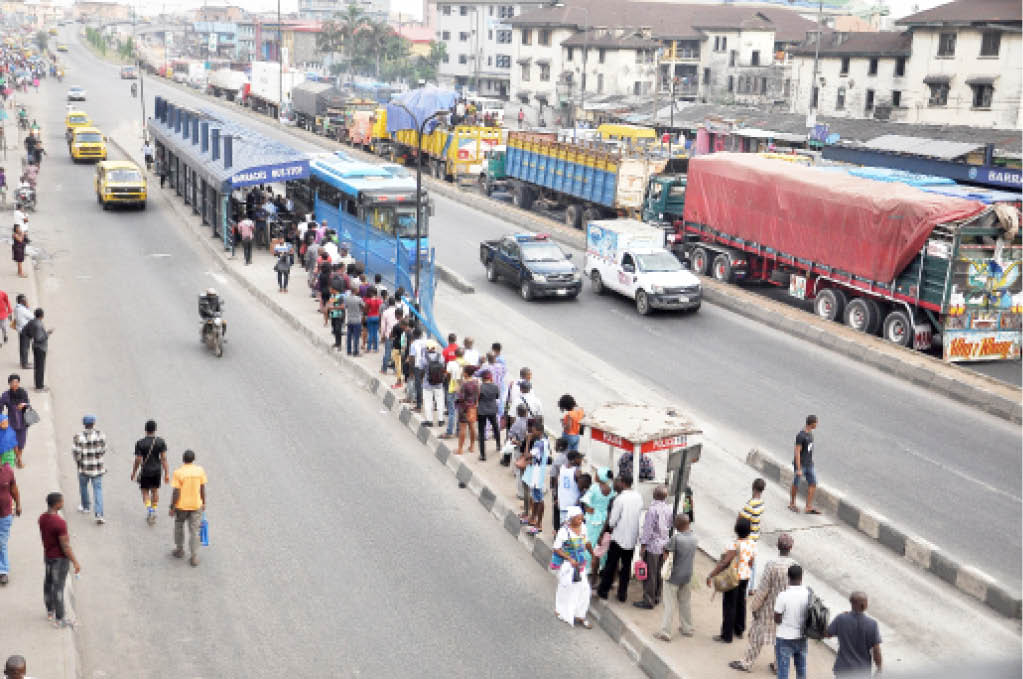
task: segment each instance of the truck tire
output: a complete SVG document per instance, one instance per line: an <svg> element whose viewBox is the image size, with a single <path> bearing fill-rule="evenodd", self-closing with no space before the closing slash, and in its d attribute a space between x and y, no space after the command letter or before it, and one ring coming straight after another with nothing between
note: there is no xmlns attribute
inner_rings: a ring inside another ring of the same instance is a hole
<svg viewBox="0 0 1023 679"><path fill-rule="evenodd" d="M522 184L517 184L512 191L513 204L517 207L524 210L529 210L533 202L533 196L530 188Z"/></svg>
<svg viewBox="0 0 1023 679"><path fill-rule="evenodd" d="M886 317L883 324L883 338L899 346L908 347L912 346L914 335L913 324L908 314L904 310L894 309Z"/></svg>
<svg viewBox="0 0 1023 679"><path fill-rule="evenodd" d="M691 272L698 275L707 275L709 267L709 256L706 250L702 247L698 247L693 249L690 255Z"/></svg>
<svg viewBox="0 0 1023 679"><path fill-rule="evenodd" d="M487 176L487 175L481 173L478 179L478 183L481 191L484 195L488 196L492 196L493 189L492 185Z"/></svg>
<svg viewBox="0 0 1023 679"><path fill-rule="evenodd" d="M523 280L520 285L520 294L523 300L527 301L532 301L534 297L532 286L530 280Z"/></svg>
<svg viewBox="0 0 1023 679"><path fill-rule="evenodd" d="M486 266L486 276L488 281L492 283L496 283L499 279L499 275L492 261Z"/></svg>
<svg viewBox="0 0 1023 679"><path fill-rule="evenodd" d="M592 291L596 294L603 294L604 288L600 274L597 270L592 271L590 276L591 286Z"/></svg>
<svg viewBox="0 0 1023 679"><path fill-rule="evenodd" d="M847 302L847 297L843 291L835 288L826 288L817 293L814 303L814 310L817 316L825 320L841 322L844 317L844 313Z"/></svg>
<svg viewBox="0 0 1023 679"><path fill-rule="evenodd" d="M571 204L566 207L564 219L565 223L569 228L578 229L581 227L581 221L582 207L576 204Z"/></svg>
<svg viewBox="0 0 1023 679"><path fill-rule="evenodd" d="M879 308L876 302L862 297L857 297L849 302L845 311L845 322L847 326L854 330L870 334L876 334L880 320L877 312Z"/></svg>
<svg viewBox="0 0 1023 679"><path fill-rule="evenodd" d="M729 258L727 254L719 254L714 259L712 272L715 279L721 282L730 283L734 281L734 275Z"/></svg>
<svg viewBox="0 0 1023 679"><path fill-rule="evenodd" d="M875 335L879 335L882 328L886 313L886 308L882 307L881 303L874 299L869 297L865 297L863 302L870 308L872 323L867 330L868 334Z"/></svg>
<svg viewBox="0 0 1023 679"><path fill-rule="evenodd" d="M641 315L645 316L650 314L651 310L648 297L645 291L641 290L637 292L635 300L637 312Z"/></svg>
<svg viewBox="0 0 1023 679"><path fill-rule="evenodd" d="M602 215L600 210L591 207L584 210L582 214L582 224L583 228L591 222L601 219Z"/></svg>

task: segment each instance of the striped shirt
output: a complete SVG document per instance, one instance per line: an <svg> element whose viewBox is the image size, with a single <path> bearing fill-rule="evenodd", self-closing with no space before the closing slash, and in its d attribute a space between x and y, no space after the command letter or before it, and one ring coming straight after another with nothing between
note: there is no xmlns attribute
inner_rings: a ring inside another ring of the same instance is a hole
<svg viewBox="0 0 1023 679"><path fill-rule="evenodd" d="M73 455L78 467L79 473L90 477L98 476L105 473L104 457L106 452L106 441L105 436L101 431L94 429L87 429L74 436L72 448Z"/></svg>
<svg viewBox="0 0 1023 679"><path fill-rule="evenodd" d="M750 536L754 541L758 541L760 536L760 522L764 507L764 501L760 498L751 498L745 505L740 512L740 516L749 519L751 524L751 531Z"/></svg>

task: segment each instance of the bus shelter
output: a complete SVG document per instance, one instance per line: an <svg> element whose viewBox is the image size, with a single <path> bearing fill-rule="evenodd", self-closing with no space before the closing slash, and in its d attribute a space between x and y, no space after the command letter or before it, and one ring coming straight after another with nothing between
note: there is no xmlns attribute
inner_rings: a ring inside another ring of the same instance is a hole
<svg viewBox="0 0 1023 679"><path fill-rule="evenodd" d="M198 110L179 106L162 97L157 97L153 116L148 122L147 128L155 143L156 157L161 175L212 231L213 236L222 238L226 249L230 249L233 224L241 218L239 204L231 200L233 193L246 187L279 184L309 178L309 158L306 154L282 143L264 136L211 110Z"/></svg>
<svg viewBox="0 0 1023 679"><path fill-rule="evenodd" d="M632 478L636 480L635 487L648 503L655 484L663 483L668 486L670 497L674 498L674 513L678 514L679 504L686 501L692 465L700 459L702 446L699 440L703 431L676 407L610 402L599 406L585 415L581 423L588 427L587 457L592 465L602 461L599 447L594 452L594 444L606 444L607 466L617 473L621 454L632 453ZM639 483L641 456L650 456L655 470L655 478L645 486ZM663 476L658 475L658 469L663 470ZM691 514L691 505L685 509Z"/></svg>

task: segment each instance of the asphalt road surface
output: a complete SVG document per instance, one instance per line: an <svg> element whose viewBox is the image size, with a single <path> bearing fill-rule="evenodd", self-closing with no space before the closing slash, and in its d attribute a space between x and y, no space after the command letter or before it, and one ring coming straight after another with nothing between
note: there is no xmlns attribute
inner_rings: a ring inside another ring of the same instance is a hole
<svg viewBox="0 0 1023 679"><path fill-rule="evenodd" d="M78 499L70 451L60 461L74 546L84 567L76 592L83 677L363 677L608 676L639 677L640 672L600 630L571 629L553 619L553 583L434 459L357 387L346 384L333 363L220 274L159 196L145 212L101 210L94 200L91 165L73 165L62 147L63 89L47 80L41 94L30 100L42 125L49 155L43 162L41 208L33 224L33 240L48 254L39 271L48 323L57 329L49 346L61 449L67 451L84 413L95 413L111 444L105 488L107 525L100 527L73 511ZM165 486L158 525L148 528L136 485L129 481L133 444L150 416L158 420L175 468L185 447L193 448L207 471L212 547L204 548L198 569L171 557L172 537ZM66 84L80 83L94 93L85 106L106 133L131 103L126 86L76 63ZM226 298L229 342L220 360L198 343L196 294L212 284Z"/></svg>
<svg viewBox="0 0 1023 679"><path fill-rule="evenodd" d="M942 547L955 559L978 566L1011 584L1021 577L1021 492L1021 428L936 395L831 352L813 350L804 342L707 303L698 314L659 314L639 318L631 302L615 295L595 296L587 288L576 301L555 300L526 303L512 298L518 294L513 286L488 284L478 258L478 241L515 230L498 212L486 214L435 194L436 214L431 221L431 238L439 263L449 266L475 285L477 293L467 304L486 304L488 299L500 299L521 308L521 313L576 340L581 348L602 356L615 356L622 369L648 381L652 390L673 396L703 423L715 425L723 446L740 457L753 445L785 459L791 455L794 438L808 412L822 418L816 437L816 471L821 482L847 493L895 521L901 527ZM103 65L70 78L94 91L107 87L112 96L85 106L98 121L122 127L125 106L134 105L130 115L137 117L137 103L127 96L128 85L116 79L116 68ZM148 78L144 89L148 96L165 93L175 101L201 106L219 106L239 118L235 104L217 104ZM256 129L306 151L322 149L270 126L242 118Z"/></svg>

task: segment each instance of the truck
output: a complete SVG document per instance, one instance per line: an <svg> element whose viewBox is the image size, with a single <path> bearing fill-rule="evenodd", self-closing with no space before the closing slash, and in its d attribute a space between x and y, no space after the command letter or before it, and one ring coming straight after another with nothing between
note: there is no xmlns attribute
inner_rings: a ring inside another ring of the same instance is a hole
<svg viewBox="0 0 1023 679"><path fill-rule="evenodd" d="M788 288L789 294L811 306L818 316L905 347L926 351L940 345L942 358L948 362L1020 359L1022 306L1020 202L984 202L926 190L900 183L889 183L745 154L715 153L690 160L683 218L670 238L677 256L690 260L692 271L726 283L765 282Z"/></svg>
<svg viewBox="0 0 1023 679"><path fill-rule="evenodd" d="M423 165L434 177L458 183L477 182L485 162L488 149L500 144L502 135L501 128L462 125L451 127L438 127L423 137L422 142ZM410 164L415 163L420 151L417 129L396 130L392 135L391 159L396 160L400 157Z"/></svg>
<svg viewBox="0 0 1023 679"><path fill-rule="evenodd" d="M344 123L344 108L347 97L331 84L325 82L305 81L295 86L292 90L292 106L296 116L298 125L312 132L322 134L324 130Z"/></svg>
<svg viewBox="0 0 1023 679"><path fill-rule="evenodd" d="M586 250L583 272L589 279L594 293L601 294L607 290L616 292L634 301L638 314L647 315L655 309L698 311L702 303L702 285L697 277L683 268L676 256L666 249L666 233L663 228L633 219L593 220L586 225Z"/></svg>
<svg viewBox="0 0 1023 679"><path fill-rule="evenodd" d="M565 253L545 234L519 233L507 235L500 239L483 241L480 245L480 260L485 268L488 282L495 283L502 279L517 286L523 300L530 301L538 297L553 296L575 299L582 289L582 274L570 261L572 253Z"/></svg>
<svg viewBox="0 0 1023 679"><path fill-rule="evenodd" d="M363 108L353 111L350 117L346 118L348 140L350 144L381 156L387 155L391 146L391 138L387 131L386 122L386 108L378 107L368 110Z"/></svg>
<svg viewBox="0 0 1023 679"><path fill-rule="evenodd" d="M280 64L276 62L253 61L251 65L251 85L246 104L258 112L263 112L272 117L278 118L290 102L293 88L304 80L304 72L293 70L281 72Z"/></svg>
<svg viewBox="0 0 1023 679"><path fill-rule="evenodd" d="M209 90L214 96L226 98L229 101L233 101L238 98L244 86L248 82L248 78L244 72L235 70L228 68L221 68L210 73L208 84Z"/></svg>
<svg viewBox="0 0 1023 679"><path fill-rule="evenodd" d="M557 141L548 134L514 131L508 133L504 181L511 193L513 204L523 209L530 209L537 201L549 207L564 207L564 221L567 226L578 228L592 221L617 217L641 218L651 178L661 177L660 187L665 198L672 193L670 189L683 183L683 175L678 172L678 161L649 147L635 147L617 142L597 141Z"/></svg>

